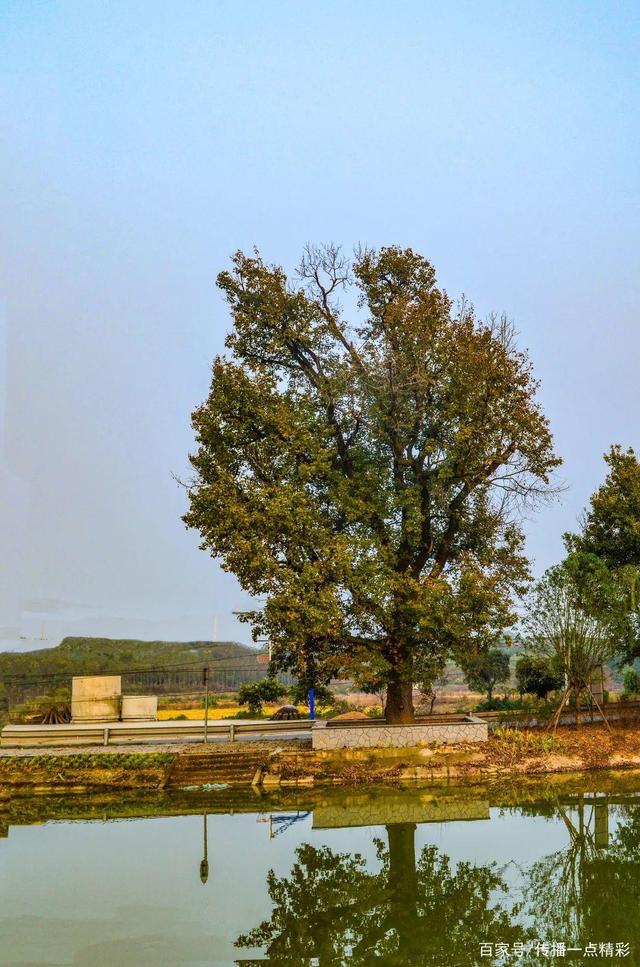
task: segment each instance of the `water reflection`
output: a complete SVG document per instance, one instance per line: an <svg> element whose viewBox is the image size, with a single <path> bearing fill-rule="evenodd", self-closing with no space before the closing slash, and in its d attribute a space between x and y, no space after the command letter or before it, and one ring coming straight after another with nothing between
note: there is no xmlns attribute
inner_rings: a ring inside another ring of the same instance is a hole
<svg viewBox="0 0 640 967"><path fill-rule="evenodd" d="M209 870L207 842L207 814L206 811L203 815L203 858L200 864L200 879L203 885L207 882L209 874Z"/></svg>
<svg viewBox="0 0 640 967"><path fill-rule="evenodd" d="M555 803L555 815L560 818L567 831L568 843L565 849L554 852L538 860L527 872L528 883L525 892L528 910L534 921L537 935L544 938L559 937L567 940L567 945L577 946L586 941L597 945L620 941L628 942L635 951L640 953L640 930L637 914L640 897L640 804L636 798L612 803L608 797L577 795L572 801ZM615 833L611 835L609 829L612 814L616 819Z"/></svg>
<svg viewBox="0 0 640 967"><path fill-rule="evenodd" d="M510 943L527 938L526 930L517 921L518 905L502 905L494 896L508 891L496 864L478 865L460 862L454 870L448 857L433 846L425 847L416 858L415 823L386 825L387 843L376 839L378 870L369 870L360 854L340 852L305 844L296 850L296 862L288 875L280 878L271 870L266 880L273 909L270 918L237 939L238 947L265 947L271 963L287 967L298 967L315 957L320 967L382 963L390 967L467 964L479 938Z"/></svg>
<svg viewBox="0 0 640 967"><path fill-rule="evenodd" d="M600 777L600 793L581 791L580 780L564 780L561 786L533 784L520 788L291 789L259 797L246 789L212 793L17 798L0 803L0 825L9 835L0 842L0 888L4 869L7 895L0 894L0 936L8 938L0 964L49 963L49 948L58 944L57 964L165 967L271 963L287 967L362 967L379 963L393 967L470 967L493 962L480 954L480 943L507 946L539 939L574 946L629 942L628 964L640 962L640 776ZM547 961L531 954L505 963L539 964ZM93 899L94 869L100 869L99 891ZM40 884L56 880L54 894ZM121 910L137 911L127 920Z"/></svg>

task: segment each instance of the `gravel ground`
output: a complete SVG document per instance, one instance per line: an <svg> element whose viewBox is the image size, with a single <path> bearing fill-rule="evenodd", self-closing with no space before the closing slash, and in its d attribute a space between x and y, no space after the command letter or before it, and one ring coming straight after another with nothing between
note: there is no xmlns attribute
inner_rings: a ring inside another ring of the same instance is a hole
<svg viewBox="0 0 640 967"><path fill-rule="evenodd" d="M174 753L201 754L213 750L222 754L234 754L239 750L249 746L253 750L262 750L271 751L277 748L302 748L310 746L310 740L306 737L265 741L246 739L232 743L225 741L211 741L206 745L201 742L149 742L136 744L100 745L84 745L55 747L51 746L32 748L0 748L0 758L28 756L47 754L58 756L70 755L82 753L93 754L111 754L148 753Z"/></svg>

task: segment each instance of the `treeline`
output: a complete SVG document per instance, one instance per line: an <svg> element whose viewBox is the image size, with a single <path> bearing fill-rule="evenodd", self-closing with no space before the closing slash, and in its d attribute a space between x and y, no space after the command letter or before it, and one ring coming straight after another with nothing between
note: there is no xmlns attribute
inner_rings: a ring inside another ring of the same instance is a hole
<svg viewBox="0 0 640 967"><path fill-rule="evenodd" d="M28 695L52 691L58 687L68 685L72 676L111 674L124 675L130 684L136 681L142 684L159 686L159 690L192 688L200 679L202 667L209 666L212 678L215 673L230 687L237 687L240 683L262 677L265 671L254 648L235 642L215 642L201 641L177 642L81 637L66 637L57 647L22 653L0 653L0 695L11 693L15 701L18 694Z"/></svg>

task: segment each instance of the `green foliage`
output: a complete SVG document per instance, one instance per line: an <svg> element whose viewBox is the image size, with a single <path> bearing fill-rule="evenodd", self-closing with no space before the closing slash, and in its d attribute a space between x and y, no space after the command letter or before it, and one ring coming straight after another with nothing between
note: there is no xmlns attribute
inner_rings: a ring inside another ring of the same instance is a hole
<svg viewBox="0 0 640 967"><path fill-rule="evenodd" d="M562 745L559 739L553 734L532 731L525 729L510 728L498 725L491 735L493 750L505 764L511 765L523 757L530 757L545 756L561 750Z"/></svg>
<svg viewBox="0 0 640 967"><path fill-rule="evenodd" d="M502 711L521 710L527 707L522 701L504 698L493 698L480 702L475 706L474 711Z"/></svg>
<svg viewBox="0 0 640 967"><path fill-rule="evenodd" d="M365 713L368 717L375 718L381 718L384 716L384 712L382 706L378 705L374 705L366 708Z"/></svg>
<svg viewBox="0 0 640 967"><path fill-rule="evenodd" d="M617 620L624 660L630 661L640 653L640 462L633 449L624 450L615 444L604 457L609 469L606 479L592 496L579 534L565 534L565 542L570 554L576 557L578 574L585 572L588 578L595 569L599 569L598 582L591 580L591 584L605 590L604 599L601 592L595 596L595 609L609 621Z"/></svg>
<svg viewBox="0 0 640 967"><path fill-rule="evenodd" d="M73 675L118 674L127 671L143 671L147 669L170 669L180 665L196 663L201 660L203 664L224 660L228 678L233 680L233 666L242 666L245 670L248 663L256 658L256 649L233 642L208 642L202 641L182 642L127 640L81 637L67 637L56 647L20 653L0 652L0 684L17 676L33 681L51 678L50 691L68 683ZM256 662L256 669L262 667Z"/></svg>
<svg viewBox="0 0 640 967"><path fill-rule="evenodd" d="M246 591L265 600L264 607L244 617L274 645L273 666L291 671L300 681L328 682L340 672L358 680L370 671L377 684L387 685L387 716L394 721L412 718L412 684L433 682L448 659L495 644L515 619L510 599L529 577L514 506L532 493L543 494L556 464L548 424L535 400L536 386L527 357L514 347L512 328L503 320L478 321L468 303L455 306L436 282L433 265L412 251L393 247L359 252L351 266L334 247L306 251L296 280L288 279L282 269L239 251L217 281L230 306L234 327L226 342L231 355L214 359L210 396L192 415L198 446L191 459L195 472L185 522L200 532L203 547L235 574ZM359 306L358 319L346 320L337 300L344 288Z"/></svg>
<svg viewBox="0 0 640 967"><path fill-rule="evenodd" d="M509 655L505 651L498 649L491 649L487 652L475 655L464 662L463 669L467 683L472 690L486 693L488 702L492 702L493 690L497 684L508 682L510 675Z"/></svg>
<svg viewBox="0 0 640 967"><path fill-rule="evenodd" d="M544 700L550 692L560 689L564 686L564 678L554 670L551 663L547 657L539 655L530 655L524 654L517 660L515 670L517 684L520 694L530 694Z"/></svg>
<svg viewBox="0 0 640 967"><path fill-rule="evenodd" d="M292 703L296 705L300 704L309 706L309 689L302 683L297 683L288 689L288 694ZM316 706L332 706L335 702L335 697L332 691L325 685L319 684L314 686L314 694Z"/></svg>
<svg viewBox="0 0 640 967"><path fill-rule="evenodd" d="M636 695L640 694L640 675L634 668L630 668L624 671L623 686L625 695Z"/></svg>
<svg viewBox="0 0 640 967"><path fill-rule="evenodd" d="M177 754L173 753L148 752L150 753L77 753L61 756L49 753L12 757L0 758L0 773L18 770L31 771L49 771L56 774L78 770L105 769L110 770L129 769L138 770L170 765L175 759Z"/></svg>
<svg viewBox="0 0 640 967"><path fill-rule="evenodd" d="M619 647L618 628L615 619L609 619L605 610L596 613L592 605L593 597L572 568L569 561L549 569L531 592L524 624L528 652L547 663L553 675L564 678L577 697L589 687L600 666L615 656Z"/></svg>
<svg viewBox="0 0 640 967"><path fill-rule="evenodd" d="M248 705L249 712L256 715L262 711L262 707L265 702L277 701L280 697L284 695L286 690L284 686L273 677L266 677L259 682L245 683L240 687L238 694L238 701L240 705Z"/></svg>
<svg viewBox="0 0 640 967"><path fill-rule="evenodd" d="M604 457L609 469L606 480L591 497L590 506L585 515L580 535L566 534L569 550L577 550L591 554L602 560L612 571L628 566L640 567L640 462L633 449L624 450L618 445L614 445Z"/></svg>

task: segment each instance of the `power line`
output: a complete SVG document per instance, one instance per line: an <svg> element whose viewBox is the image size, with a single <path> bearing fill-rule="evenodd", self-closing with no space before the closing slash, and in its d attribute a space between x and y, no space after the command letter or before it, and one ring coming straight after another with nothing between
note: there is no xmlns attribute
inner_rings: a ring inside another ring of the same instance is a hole
<svg viewBox="0 0 640 967"><path fill-rule="evenodd" d="M125 670L103 671L95 674L107 675L112 674L121 676L145 673L164 673L170 671L190 670L208 665L213 665L216 671L232 671L260 667L256 654L256 659L237 659L237 664L231 664L235 659L218 659L205 657L187 662L183 662L173 665L151 666L142 666ZM66 670L58 672L25 674L17 674L1 677L5 685L32 684L78 676L78 671Z"/></svg>

